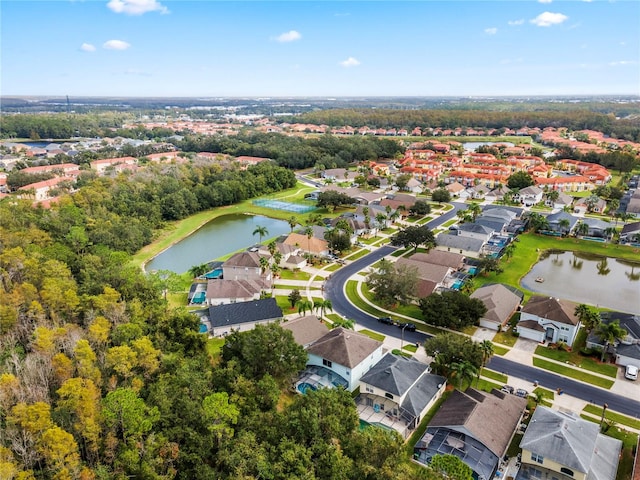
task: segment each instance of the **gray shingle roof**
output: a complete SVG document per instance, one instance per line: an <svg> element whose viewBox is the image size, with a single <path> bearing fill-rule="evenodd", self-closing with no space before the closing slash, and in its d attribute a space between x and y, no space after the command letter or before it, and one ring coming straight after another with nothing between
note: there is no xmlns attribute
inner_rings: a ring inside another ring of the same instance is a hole
<svg viewBox="0 0 640 480"><path fill-rule="evenodd" d="M469 237L446 234L439 234L436 239L437 245L443 247L448 247L454 249L459 249L472 252L480 252L480 251L485 241Z"/></svg>
<svg viewBox="0 0 640 480"><path fill-rule="evenodd" d="M482 392L470 388L466 392L454 391L430 422L429 427L445 427L459 431L465 431L479 441L500 458L504 455L514 432L519 423L527 402L526 399L494 390L490 393Z"/></svg>
<svg viewBox="0 0 640 480"><path fill-rule="evenodd" d="M566 324L577 325L579 320L574 313L576 305L575 303L550 297L536 296L532 296L522 310L524 312L545 319Z"/></svg>
<svg viewBox="0 0 640 480"><path fill-rule="evenodd" d="M490 235L494 230L486 226L475 223L464 223L466 224L461 224L457 226L457 230L473 233L477 233L486 235Z"/></svg>
<svg viewBox="0 0 640 480"><path fill-rule="evenodd" d="M520 297L504 286L500 284L494 284L485 286L479 288L471 294L471 298L480 299L487 308L487 311L483 317L488 320L501 324L507 321L520 303Z"/></svg>
<svg viewBox="0 0 640 480"><path fill-rule="evenodd" d="M223 326L240 324L282 318L283 314L281 309L277 304L274 298L265 299L246 302L235 303L209 307L209 318L211 323L214 328Z"/></svg>
<svg viewBox="0 0 640 480"><path fill-rule="evenodd" d="M464 256L460 254L456 253L437 250L432 250L427 253L417 253L408 257L412 260L419 261L430 264L446 266L452 268L457 269L463 264Z"/></svg>
<svg viewBox="0 0 640 480"><path fill-rule="evenodd" d="M404 266L411 268L416 267L418 278L438 283L443 281L446 277L449 271L449 267L441 265L436 265L420 261L416 261L410 258L401 257L396 262L397 267Z"/></svg>
<svg viewBox="0 0 640 480"><path fill-rule="evenodd" d="M613 480L616 475L618 459L622 444L619 440L607 437L599 433L599 424L582 419L572 412L559 412L543 406L538 406L535 411L520 444L521 448L528 450L576 471L588 474L589 480Z"/></svg>
<svg viewBox="0 0 640 480"><path fill-rule="evenodd" d="M376 341L365 335L340 327L332 330L328 333L309 346L307 352L346 367L353 368L382 346L382 342Z"/></svg>
<svg viewBox="0 0 640 480"><path fill-rule="evenodd" d="M286 321L281 324L282 328L291 331L297 344L304 346L305 347L327 334L329 330L326 323L320 321L316 315L306 315L308 316L301 317Z"/></svg>

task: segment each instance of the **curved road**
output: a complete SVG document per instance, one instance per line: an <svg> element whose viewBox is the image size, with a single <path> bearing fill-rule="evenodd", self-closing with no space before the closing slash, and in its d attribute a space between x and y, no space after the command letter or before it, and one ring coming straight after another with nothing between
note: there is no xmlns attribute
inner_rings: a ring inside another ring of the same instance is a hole
<svg viewBox="0 0 640 480"><path fill-rule="evenodd" d="M487 365L492 369L531 382L538 381L540 386L553 390L560 388L567 394L585 401L599 405L607 403L609 408L618 412L638 418L640 414L640 402L613 393L607 390L554 374L548 371L517 363L498 356L493 356ZM385 335L403 338L408 343L422 343L431 336L421 332L402 332L398 327L377 322L377 318L358 309L347 298L344 291L344 286L350 277L393 252L397 248L389 246L384 246L334 272L325 284L325 295L331 300L334 311L346 317L354 320L363 327L380 332ZM453 218L458 210L466 208L465 204L453 203L454 209L433 220L427 224L430 228L434 228Z"/></svg>

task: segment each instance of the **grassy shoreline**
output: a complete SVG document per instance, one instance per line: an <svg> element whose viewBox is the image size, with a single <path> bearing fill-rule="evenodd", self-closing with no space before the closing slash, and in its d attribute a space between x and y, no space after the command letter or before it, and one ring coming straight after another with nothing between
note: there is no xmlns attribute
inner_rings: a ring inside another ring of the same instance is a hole
<svg viewBox="0 0 640 480"><path fill-rule="evenodd" d="M172 246L195 232L211 220L221 216L233 214L260 215L281 220L287 220L294 215L302 224L310 214L300 214L296 215L291 212L281 211L253 205L253 199L249 199L234 205L219 207L200 212L184 219L166 224L165 228L156 233L156 237L152 242L141 249L133 256L131 261L134 266L141 268L153 258ZM299 182L296 186L278 193L274 198L285 199L292 201L301 200L305 194L316 189ZM311 213L320 213L324 216L333 216L323 208Z"/></svg>

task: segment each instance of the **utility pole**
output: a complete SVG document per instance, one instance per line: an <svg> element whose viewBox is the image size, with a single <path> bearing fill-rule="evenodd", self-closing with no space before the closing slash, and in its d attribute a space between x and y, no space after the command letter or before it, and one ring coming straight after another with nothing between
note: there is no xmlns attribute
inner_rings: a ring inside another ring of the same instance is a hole
<svg viewBox="0 0 640 480"><path fill-rule="evenodd" d="M600 428L602 431L602 427L604 422L606 410L608 408L608 404L604 402L603 407L602 414L600 424Z"/></svg>

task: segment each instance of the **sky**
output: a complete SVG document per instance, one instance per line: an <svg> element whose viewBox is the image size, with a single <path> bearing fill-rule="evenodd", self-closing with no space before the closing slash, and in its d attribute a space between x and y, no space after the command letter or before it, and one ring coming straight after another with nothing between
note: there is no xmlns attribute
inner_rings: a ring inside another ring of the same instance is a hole
<svg viewBox="0 0 640 480"><path fill-rule="evenodd" d="M523 96L546 95L640 95L640 0L626 0L384 1L291 1L89 0L40 1L4 0L0 2L0 95L240 97L343 96Z"/></svg>

